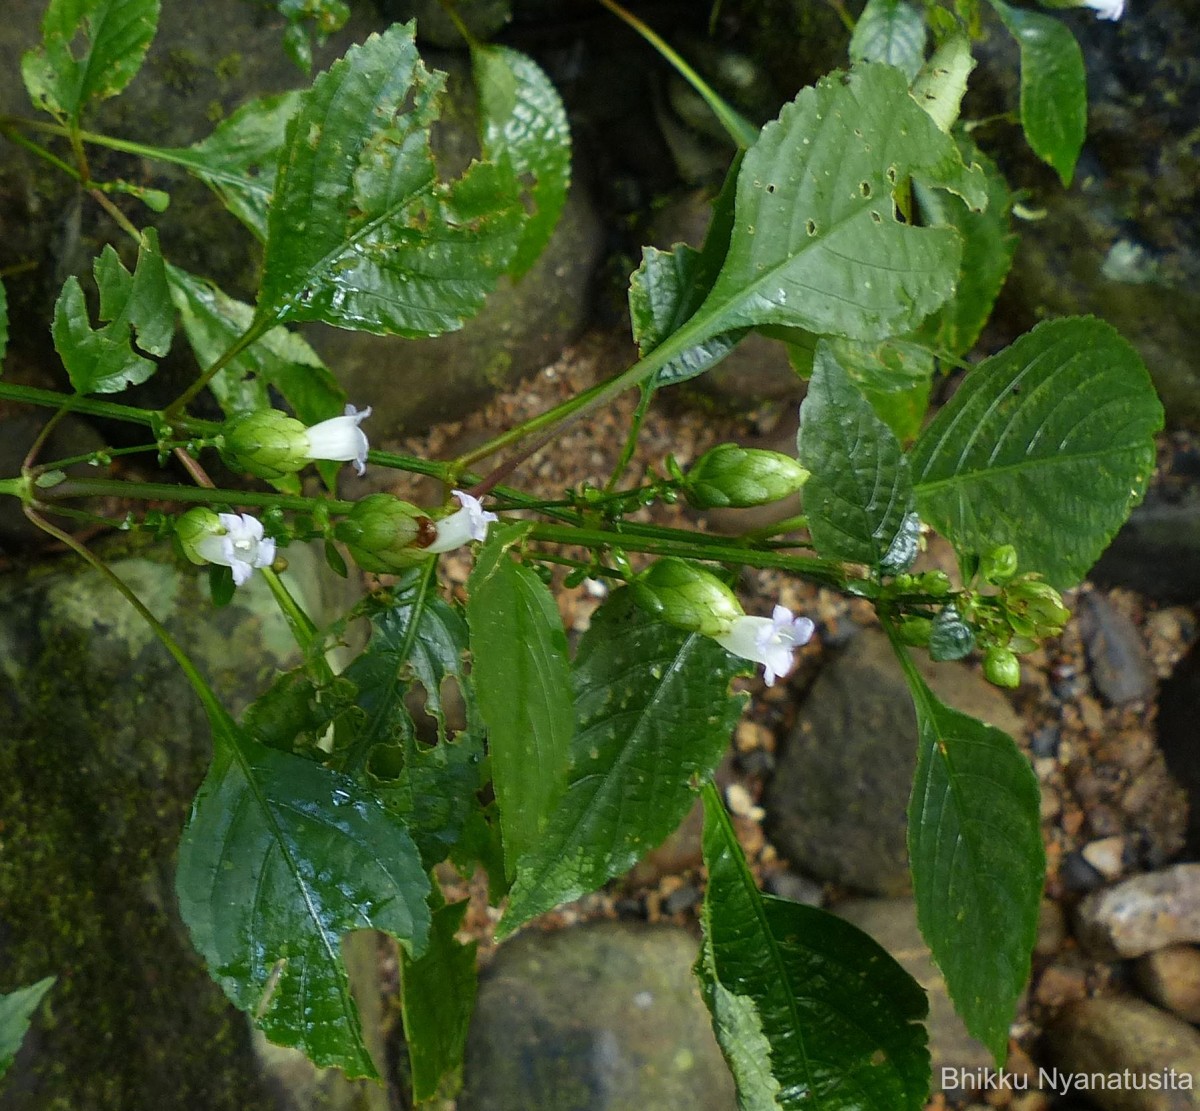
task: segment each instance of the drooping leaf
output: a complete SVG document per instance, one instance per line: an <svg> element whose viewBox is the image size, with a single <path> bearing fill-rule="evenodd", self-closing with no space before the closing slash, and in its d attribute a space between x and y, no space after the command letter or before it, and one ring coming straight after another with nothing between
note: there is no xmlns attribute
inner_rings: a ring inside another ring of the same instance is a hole
<svg viewBox="0 0 1200 1111"><path fill-rule="evenodd" d="M341 29L350 17L350 7L342 0L275 0L277 10L289 21L284 36L284 50L301 71L307 74L311 70L312 60L313 38L319 46L331 34Z"/></svg>
<svg viewBox="0 0 1200 1111"><path fill-rule="evenodd" d="M51 0L42 22L43 42L22 56L22 77L34 105L61 119L76 121L90 102L106 99L122 92L139 70L156 31L160 7L159 0Z"/></svg>
<svg viewBox="0 0 1200 1111"><path fill-rule="evenodd" d="M517 876L498 935L505 935L535 915L591 891L626 870L677 827L694 801L692 779L709 774L723 754L745 699L729 693L730 680L748 666L705 636L684 633L651 618L634 604L630 592L622 590L597 612L581 642L575 665L576 734L572 743L569 785L537 847L519 862Z"/></svg>
<svg viewBox="0 0 1200 1111"><path fill-rule="evenodd" d="M707 297L724 261L733 228L737 179L743 155L739 152L728 171L722 190L714 202L713 213L703 247L699 251L685 244L678 244L669 252L644 247L642 263L631 277L628 297L633 337L642 356L647 355L687 322ZM651 388L678 384L704 373L727 355L746 333L747 329L737 329L704 340L659 369L651 380Z"/></svg>
<svg viewBox="0 0 1200 1111"><path fill-rule="evenodd" d="M291 91L258 99L245 104L218 125L208 137L186 148L144 148L147 156L158 157L182 166L212 188L230 212L242 222L260 241L265 241L267 233L267 212L274 190L277 162L284 143L287 123L300 105L301 92Z"/></svg>
<svg viewBox="0 0 1200 1111"><path fill-rule="evenodd" d="M1066 588L1081 580L1144 493L1155 464L1154 434L1162 427L1163 412L1140 357L1112 327L1091 317L1047 321L974 369L916 442L910 459L920 515L950 539L962 556L981 555L1005 543L1015 545L1021 571L1040 572L1055 587Z"/></svg>
<svg viewBox="0 0 1200 1111"><path fill-rule="evenodd" d="M0 280L0 360L3 359L6 353L8 340L8 312L6 292L3 282Z"/></svg>
<svg viewBox="0 0 1200 1111"><path fill-rule="evenodd" d="M949 133L958 118L969 75L975 64L969 39L964 33L956 33L940 44L935 52L921 68L912 84L912 96L944 133Z"/></svg>
<svg viewBox="0 0 1200 1111"><path fill-rule="evenodd" d="M77 393L113 393L148 380L158 366L135 351L132 343L135 333L138 348L151 354L164 355L169 349L174 327L174 312L169 293L164 264L153 228L144 233L134 274L130 275L109 244L92 267L100 295L100 320L107 322L93 330L82 288L74 275L67 279L56 303L52 331L53 341Z"/></svg>
<svg viewBox="0 0 1200 1111"><path fill-rule="evenodd" d="M526 218L513 172L488 162L476 163L449 186L438 182L428 140L444 78L426 71L416 54L412 27L398 25L351 49L303 94L300 108L289 122L268 217L268 232L257 318L270 321L321 320L334 325L385 334L430 336L454 329L476 311L517 250Z"/></svg>
<svg viewBox="0 0 1200 1111"><path fill-rule="evenodd" d="M1057 172L1064 186L1069 184L1086 134L1086 73L1082 53L1071 31L1058 18L1027 8L1016 8L997 0L989 1L1019 46L1021 63L1020 109L1022 126L1030 148Z"/></svg>
<svg viewBox="0 0 1200 1111"><path fill-rule="evenodd" d="M340 936L352 929L377 929L392 935L415 956L424 948L429 928L428 881L416 848L405 829L350 778L325 770L313 762L258 745L209 705L215 744L214 760L196 798L180 847L177 886L181 914L209 970L234 1004L250 1014L271 1041L298 1048L320 1066L336 1065L352 1076L378 1076L366 1046L340 951Z"/></svg>
<svg viewBox="0 0 1200 1111"><path fill-rule="evenodd" d="M821 910L760 894L714 786L703 790L705 813L703 848L709 879L702 915L704 945L696 967L718 1040L738 1083L739 1107L763 1111L920 1111L929 1090L930 1068L923 1020L928 1008L922 988L875 942L852 925Z"/></svg>
<svg viewBox="0 0 1200 1111"><path fill-rule="evenodd" d="M988 203L983 212L972 211L957 197L918 185L913 189L923 221L956 227L963 241L963 256L955 295L922 323L916 337L937 350L955 356L962 355L973 347L989 317L1012 263L1018 239L1011 226L1012 195L994 163L964 135L956 138L965 161L981 166L986 176Z"/></svg>
<svg viewBox="0 0 1200 1111"><path fill-rule="evenodd" d="M461 1072L468 1028L476 996L476 942L460 943L454 936L461 925L468 903L464 901L438 907L433 913L429 945L418 960L402 953L401 976L401 997L404 1032L412 1070L413 1099L419 1103L439 1095L452 1096L461 1084Z"/></svg>
<svg viewBox="0 0 1200 1111"><path fill-rule="evenodd" d="M521 537L522 525L511 529L496 529L478 557L468 583L467 613L473 654L472 678L480 710L487 727L492 774L504 843L506 875L513 877L518 859L533 850L567 786L567 769L575 719L567 645L560 615L548 587L529 569L513 561L508 548Z"/></svg>
<svg viewBox="0 0 1200 1111"><path fill-rule="evenodd" d="M533 266L556 227L566 201L571 171L571 136L565 109L554 85L531 58L508 47L473 43L470 51L478 93L482 127L481 146L484 157L493 162L505 161L513 173L531 183L526 187L532 210L507 272L517 279Z"/></svg>
<svg viewBox="0 0 1200 1111"><path fill-rule="evenodd" d="M56 977L49 976L31 985L5 994L0 994L0 1079L4 1076L12 1064L28 1030L32 1018L43 998L55 982Z"/></svg>
<svg viewBox="0 0 1200 1111"><path fill-rule="evenodd" d="M850 41L849 52L852 61L880 62L897 67L912 81L923 63L927 34L925 22L920 13L904 0L868 0L856 24Z"/></svg>
<svg viewBox="0 0 1200 1111"><path fill-rule="evenodd" d="M209 386L222 410L228 415L271 407L269 389L276 389L303 422L310 425L342 414L346 398L335 378L306 341L297 334L277 326L225 365L213 378ZM172 265L167 270L172 299L179 312L186 336L202 368L211 365L249 329L253 316L253 308L229 296L212 283Z"/></svg>
<svg viewBox="0 0 1200 1111"><path fill-rule="evenodd" d="M798 439L798 460L812 474L805 488L805 507L815 547L824 556L877 566L887 554L912 508L912 490L908 464L896 438L838 364L829 345L823 342L817 346L812 379L801 412L801 424Z"/></svg>
<svg viewBox="0 0 1200 1111"><path fill-rule="evenodd" d="M763 132L744 160L738 182L735 225L728 253L713 289L691 323L709 336L741 327L770 324L870 341L909 330L953 293L962 251L957 234L952 228L910 226L895 218L893 194L915 181L957 192L978 208L987 201L981 172L964 167L956 147L909 95L904 75L892 66L862 63L847 73L835 73L800 93Z"/></svg>
<svg viewBox="0 0 1200 1111"><path fill-rule="evenodd" d="M1045 866L1039 821L1040 789L1032 768L1007 734L942 704L929 689L902 646L895 644L916 709L919 736L918 761L908 812L908 843L920 928L945 979L951 997L968 1030L991 1050L998 1066L1003 1063L1017 1000L1028 979Z"/></svg>
<svg viewBox="0 0 1200 1111"><path fill-rule="evenodd" d="M933 353L926 347L901 338L870 344L838 339L829 341L832 352L851 380L871 405L875 413L902 442L913 439L921 429L927 411L935 365Z"/></svg>

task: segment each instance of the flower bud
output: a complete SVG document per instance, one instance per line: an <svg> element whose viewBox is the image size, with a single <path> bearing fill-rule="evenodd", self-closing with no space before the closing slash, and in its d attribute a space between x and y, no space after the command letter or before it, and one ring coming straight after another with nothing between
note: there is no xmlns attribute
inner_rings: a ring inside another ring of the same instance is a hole
<svg viewBox="0 0 1200 1111"><path fill-rule="evenodd" d="M1009 584L1004 593L1005 605L1011 628L1020 636L1037 639L1060 634L1070 616L1070 611L1066 608L1058 591L1047 583L1033 578L1026 578Z"/></svg>
<svg viewBox="0 0 1200 1111"><path fill-rule="evenodd" d="M714 637L728 632L736 619L745 615L732 591L714 575L678 558L668 557L659 560L634 580L632 586L639 605L676 627Z"/></svg>
<svg viewBox="0 0 1200 1111"><path fill-rule="evenodd" d="M269 480L279 479L298 471L310 462L307 430L303 423L274 408L243 413L226 422L223 432L222 456L230 467Z"/></svg>
<svg viewBox="0 0 1200 1111"><path fill-rule="evenodd" d="M385 492L362 498L346 517L335 526L334 535L345 544L356 564L364 570L379 573L399 573L423 561L433 555L427 548L437 534L434 522L417 507Z"/></svg>
<svg viewBox="0 0 1200 1111"><path fill-rule="evenodd" d="M1020 684L1020 665L1017 657L1009 648L994 646L987 651L984 660L984 672L986 679L997 686L1012 689Z"/></svg>
<svg viewBox="0 0 1200 1111"><path fill-rule="evenodd" d="M915 647L924 647L928 645L932 631L932 621L928 618L916 616L909 616L900 621L897 630L900 639L904 644Z"/></svg>
<svg viewBox="0 0 1200 1111"><path fill-rule="evenodd" d="M690 470L683 481L683 491L690 505L698 509L758 506L776 501L800 490L809 477L809 472L794 459L779 452L757 449L746 449L730 442L715 447L703 455Z"/></svg>
<svg viewBox="0 0 1200 1111"><path fill-rule="evenodd" d="M995 548L983 555L980 562L979 573L985 581L994 585L1000 585L1011 579L1016 572L1018 564L1017 552L1012 544L1006 544Z"/></svg>

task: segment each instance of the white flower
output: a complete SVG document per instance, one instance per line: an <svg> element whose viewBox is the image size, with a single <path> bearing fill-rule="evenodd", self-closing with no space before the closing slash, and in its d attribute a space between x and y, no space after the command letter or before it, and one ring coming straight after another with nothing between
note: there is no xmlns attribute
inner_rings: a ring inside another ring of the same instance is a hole
<svg viewBox="0 0 1200 1111"><path fill-rule="evenodd" d="M459 500L461 508L456 512L438 521L436 539L424 549L430 553L441 553L457 548L471 541L481 541L486 539L489 523L499 521L498 515L484 510L480 500L460 490L452 490L453 495Z"/></svg>
<svg viewBox="0 0 1200 1111"><path fill-rule="evenodd" d="M217 514L220 528L194 539L191 543L192 549L207 562L231 567L235 585L240 586L250 579L253 569L267 567L274 561L276 545L274 539L264 537L263 524L248 514Z"/></svg>
<svg viewBox="0 0 1200 1111"><path fill-rule="evenodd" d="M788 608L776 604L771 618L750 616L736 618L728 631L712 638L733 654L763 665L767 686L773 685L776 679L785 675L792 669L794 649L808 643L814 631L814 623L806 617L795 617Z"/></svg>
<svg viewBox="0 0 1200 1111"><path fill-rule="evenodd" d="M1097 18L1115 21L1122 17L1124 9L1124 0L1082 0L1081 6L1092 9L1095 13Z"/></svg>
<svg viewBox="0 0 1200 1111"><path fill-rule="evenodd" d="M345 407L345 415L326 420L306 429L308 444L307 457L313 460L354 461L356 472L361 476L364 472L368 448L367 436L357 426L371 414L371 408L358 412L352 404Z"/></svg>

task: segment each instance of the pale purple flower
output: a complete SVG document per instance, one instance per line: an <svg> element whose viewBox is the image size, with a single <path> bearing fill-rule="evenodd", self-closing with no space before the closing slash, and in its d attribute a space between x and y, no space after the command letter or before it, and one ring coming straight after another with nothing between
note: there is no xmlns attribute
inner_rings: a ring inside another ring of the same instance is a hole
<svg viewBox="0 0 1200 1111"><path fill-rule="evenodd" d="M430 553L442 553L459 547L472 541L481 541L486 539L489 523L500 520L495 513L484 510L480 500L460 490L452 490L453 495L459 500L461 509L437 522L437 537L425 550Z"/></svg>
<svg viewBox="0 0 1200 1111"><path fill-rule="evenodd" d="M1098 19L1117 21L1122 17L1126 0L1082 0L1081 6L1092 9Z"/></svg>
<svg viewBox="0 0 1200 1111"><path fill-rule="evenodd" d="M793 656L795 649L807 643L814 632L814 623L806 617L795 617L788 608L776 604L771 617L744 616L734 619L728 631L712 638L733 654L760 664L764 667L764 677L768 686L773 685L776 679L787 675L793 665Z"/></svg>
<svg viewBox="0 0 1200 1111"><path fill-rule="evenodd" d="M254 569L267 567L275 560L275 539L264 537L263 525L255 518L246 514L221 513L217 515L221 530L212 531L192 541L192 549L207 562L231 567L235 585L240 586L247 582Z"/></svg>
<svg viewBox="0 0 1200 1111"><path fill-rule="evenodd" d="M347 404L344 415L326 420L306 429L308 444L307 457L314 460L325 460L354 463L357 474L361 476L365 471L366 458L369 449L367 437L357 426L372 413L370 406L359 413L353 405Z"/></svg>

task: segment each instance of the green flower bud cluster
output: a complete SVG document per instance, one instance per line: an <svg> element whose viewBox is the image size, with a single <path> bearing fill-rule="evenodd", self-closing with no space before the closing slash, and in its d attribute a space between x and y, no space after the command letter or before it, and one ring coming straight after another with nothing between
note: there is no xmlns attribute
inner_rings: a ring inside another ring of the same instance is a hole
<svg viewBox="0 0 1200 1111"><path fill-rule="evenodd" d="M437 528L433 520L417 507L389 494L380 493L365 497L356 503L350 513L334 527L334 536L345 544L356 564L364 570L377 573L399 573L432 557L427 547L436 538Z"/></svg>
<svg viewBox="0 0 1200 1111"><path fill-rule="evenodd" d="M705 453L681 479L681 488L689 504L698 509L751 507L771 503L799 491L809 478L809 472L794 459L780 452L745 448L726 442ZM678 473L678 466L672 468L670 461L667 468Z"/></svg>
<svg viewBox="0 0 1200 1111"><path fill-rule="evenodd" d="M310 462L307 428L303 423L278 410L268 409L242 413L228 421L223 430L222 456L231 468L268 480L277 480L299 471Z"/></svg>
<svg viewBox="0 0 1200 1111"><path fill-rule="evenodd" d="M728 632L737 618L744 616L742 608L730 588L714 575L676 557L666 557L658 561L635 578L631 585L638 603L647 611L682 629L714 637Z"/></svg>

